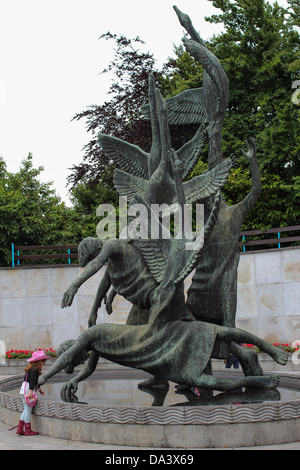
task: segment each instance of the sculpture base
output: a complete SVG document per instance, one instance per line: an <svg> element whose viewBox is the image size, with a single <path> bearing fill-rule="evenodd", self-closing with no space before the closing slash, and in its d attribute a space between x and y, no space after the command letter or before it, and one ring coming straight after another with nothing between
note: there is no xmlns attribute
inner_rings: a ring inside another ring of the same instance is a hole
<svg viewBox="0 0 300 470"><path fill-rule="evenodd" d="M234 391L235 395L218 393L209 398L204 396L198 400L196 396L186 396L178 395L178 402L156 407L152 401L156 399L151 395L149 404L132 405L127 402L119 405L103 405L95 403L67 403L57 400L48 400L46 396L40 399L34 410L32 423L38 430L40 434L77 441L129 447L184 448L192 449L209 448L231 448L260 446L286 443L300 440L300 377L289 374L280 374L280 386L294 394L289 397L278 398L275 393L264 398L269 401L259 402L258 395L252 395L253 403L244 403L238 402L222 404L222 401L235 400L246 391ZM24 376L6 378L0 382L0 394L1 420L12 426L17 423L22 409L21 397L11 391L17 389ZM120 378L134 382L145 379L147 375L139 370L123 369L99 371L92 382L96 384L102 380L116 381L121 384ZM53 382L62 384L70 377L59 373ZM215 373L234 375L241 373L237 371L226 370ZM203 403L211 398L216 404ZM171 385L171 396L177 397ZM194 401L194 407L190 400Z"/></svg>

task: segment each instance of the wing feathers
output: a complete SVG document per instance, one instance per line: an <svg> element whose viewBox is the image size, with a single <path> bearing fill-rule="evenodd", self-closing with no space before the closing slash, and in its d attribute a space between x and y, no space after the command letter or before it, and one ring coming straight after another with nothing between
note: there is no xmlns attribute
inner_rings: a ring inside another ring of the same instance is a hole
<svg viewBox="0 0 300 470"><path fill-rule="evenodd" d="M114 173L114 184L115 188L120 196L127 197L130 204L134 201L134 197L136 194L143 198L144 198L147 184L147 180L130 174L125 172L121 170L116 169Z"/></svg>
<svg viewBox="0 0 300 470"><path fill-rule="evenodd" d="M186 203L191 204L209 197L213 195L220 189L224 186L228 179L229 173L235 162L234 158L230 157L222 162L217 166L211 170L207 171L200 175L195 177L191 180L187 182L183 183L184 190L185 194Z"/></svg>
<svg viewBox="0 0 300 470"><path fill-rule="evenodd" d="M108 158L112 159L119 166L125 171L133 175L147 179L148 177L148 154L141 149L137 146L126 142L122 140L115 137L109 136L103 134L99 134L98 138L102 147Z"/></svg>
<svg viewBox="0 0 300 470"><path fill-rule="evenodd" d="M168 123L171 125L195 124L206 123L208 119L206 109L203 102L203 89L201 88L192 89L186 90L175 96L165 100L166 110ZM150 118L150 108L148 104L144 104L140 109L145 118Z"/></svg>

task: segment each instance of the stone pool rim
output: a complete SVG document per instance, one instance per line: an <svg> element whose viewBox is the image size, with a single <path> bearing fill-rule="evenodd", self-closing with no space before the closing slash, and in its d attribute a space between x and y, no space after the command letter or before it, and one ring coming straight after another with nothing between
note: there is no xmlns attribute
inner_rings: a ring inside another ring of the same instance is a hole
<svg viewBox="0 0 300 470"><path fill-rule="evenodd" d="M300 440L300 397L299 400L233 405L195 406L162 406L158 407L144 406L113 406L90 404L67 403L58 401L39 400L34 409L33 419L40 433L49 436L85 442L96 442L114 445L145 447L181 447L191 446L197 448L239 446L237 447L279 444ZM23 407L21 397L9 394L9 391L19 386L23 378L23 374L0 380L0 394L1 420L11 426L16 424ZM111 370L104 373L102 378L145 378L146 374L135 370ZM286 373L276 373L280 378L280 386L300 390L300 376ZM58 374L56 381L61 381L66 374ZM240 371L230 372L239 375Z"/></svg>

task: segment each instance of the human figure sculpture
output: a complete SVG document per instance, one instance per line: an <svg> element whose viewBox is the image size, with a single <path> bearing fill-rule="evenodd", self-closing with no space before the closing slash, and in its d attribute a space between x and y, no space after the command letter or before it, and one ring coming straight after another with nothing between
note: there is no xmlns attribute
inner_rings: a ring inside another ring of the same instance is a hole
<svg viewBox="0 0 300 470"><path fill-rule="evenodd" d="M178 320L164 323L160 325L153 323L138 326L107 324L100 324L87 329L73 343L69 342L69 347L39 379L41 385L54 375L64 369L69 373L73 372L75 366L87 361L82 370L64 386L63 394L67 398L71 399L72 394L76 393L78 383L91 375L94 371L100 356L128 367L138 368L162 379L205 389L210 389L226 391L239 387L244 387L264 389L272 389L278 386L279 378L271 376L256 376L233 379L215 377L204 372L205 368L209 362L216 340L230 340L237 343L248 342L256 345L268 354L278 363L284 365L287 361L287 353L248 332L235 328L228 328L199 321L191 322Z"/></svg>

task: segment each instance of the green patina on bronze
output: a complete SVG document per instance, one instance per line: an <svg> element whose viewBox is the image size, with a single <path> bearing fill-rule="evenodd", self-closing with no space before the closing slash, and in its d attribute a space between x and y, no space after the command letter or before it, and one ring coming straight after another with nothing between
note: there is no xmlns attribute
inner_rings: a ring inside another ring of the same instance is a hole
<svg viewBox="0 0 300 470"><path fill-rule="evenodd" d="M100 356L120 364L149 372L153 376L140 386L155 387L168 387L168 380L177 383L181 391L194 385L203 389L228 391L239 386L264 390L277 388L279 381L277 377L264 376L255 352L242 350L240 344L244 342L255 344L283 366L287 361L287 354L263 340L235 326L237 291L238 244L242 223L246 213L252 208L261 191L261 181L257 162L255 140L248 142L248 152L243 152L250 164L252 176L252 189L243 201L233 206L228 206L221 193L234 162L233 156L224 161L221 148L222 129L229 98L228 79L219 61L205 46L204 42L194 28L189 17L174 7L180 22L190 36L183 39L186 50L204 67L203 88L185 91L174 98L163 100L155 85L153 75L149 76L149 101L141 109L143 115L151 120L152 132L152 145L150 153L146 153L136 146L113 137L100 134L99 141L107 155L119 168L115 171L114 184L121 197L125 195L130 206L137 203L147 207L149 235L154 216L150 209L153 204L167 204L175 210L183 210L185 204L203 203L205 207L204 245L199 244L192 250L187 250L184 229L181 237L163 237L164 229L160 219L156 221L161 229L158 239L126 239L100 240L94 237L83 240L79 246L79 263L86 268L71 285L63 296L62 307L70 306L80 286L108 262L104 276L100 283L88 322L88 329L75 340L67 341L61 345L59 358L40 379L41 384L63 369L71 373L76 365L86 362L81 371L63 387L62 396L71 401L79 382L91 376ZM133 304L126 325L96 324L98 309L107 296L107 311L111 313L113 296L117 294L121 295ZM232 351L239 357L245 376L238 379L213 377L211 369L211 358L227 358ZM176 152L172 147L169 128L169 124L198 124L199 128L194 137ZM189 181L185 180L200 156L206 141L209 146L209 170ZM195 268L195 272L186 300L184 292L184 280Z"/></svg>

